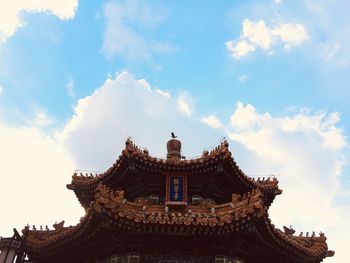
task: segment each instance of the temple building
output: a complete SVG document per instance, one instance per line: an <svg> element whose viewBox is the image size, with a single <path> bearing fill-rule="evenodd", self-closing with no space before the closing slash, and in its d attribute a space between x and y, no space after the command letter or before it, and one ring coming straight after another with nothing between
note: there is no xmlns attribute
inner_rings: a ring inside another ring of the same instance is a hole
<svg viewBox="0 0 350 263"><path fill-rule="evenodd" d="M17 233L10 239L2 239L0 243L0 262L10 263L15 262L53 263L64 262L101 263L261 263L273 262L294 263L313 263L320 262L326 257L333 256L335 252L328 250L324 233L311 233L295 235L292 228L285 227L282 231L272 224L267 211L277 195L282 193L276 178L256 179L246 176L236 163L228 147L228 142L224 141L212 151L204 151L199 158L186 160L181 153L181 142L173 137L167 144L167 156L163 159L152 157L147 150L140 149L129 138L125 144L125 148L117 160L106 172L96 175L75 173L67 188L73 191L76 197L85 210L85 214L77 225L66 227L63 222L54 225L54 229L25 227L21 235Z"/></svg>

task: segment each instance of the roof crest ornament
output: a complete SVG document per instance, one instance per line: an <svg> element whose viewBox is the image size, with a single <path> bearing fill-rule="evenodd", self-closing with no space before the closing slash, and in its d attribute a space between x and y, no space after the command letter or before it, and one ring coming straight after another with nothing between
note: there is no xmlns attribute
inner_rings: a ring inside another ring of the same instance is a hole
<svg viewBox="0 0 350 263"><path fill-rule="evenodd" d="M172 140L171 138L167 143L167 160L176 161L180 161L182 157L181 154L181 143L177 138L176 140L177 136L172 132L171 133Z"/></svg>

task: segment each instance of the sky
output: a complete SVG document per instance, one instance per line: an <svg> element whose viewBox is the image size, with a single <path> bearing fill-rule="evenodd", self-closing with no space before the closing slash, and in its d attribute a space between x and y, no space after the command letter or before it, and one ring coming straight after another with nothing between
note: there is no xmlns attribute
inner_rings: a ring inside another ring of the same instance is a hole
<svg viewBox="0 0 350 263"><path fill-rule="evenodd" d="M166 143L173 131L183 143L182 153L189 159L198 156L206 149L210 150L226 138L236 161L247 175L254 177L277 176L283 195L277 196L269 211L272 222L278 227L293 225L297 232L325 232L329 248L336 251L334 258L326 258L324 262L348 263L346 243L350 234L350 174L350 154L349 143L350 123L349 90L350 76L350 1L336 0L195 1L167 1L115 0L108 1L48 0L8 1L0 0L0 208L0 236L10 236L14 227L20 230L27 224L48 225L65 220L67 225L75 225L84 213L73 193L65 188L75 170L98 173L108 169L119 156L128 137L157 157L166 157Z"/></svg>

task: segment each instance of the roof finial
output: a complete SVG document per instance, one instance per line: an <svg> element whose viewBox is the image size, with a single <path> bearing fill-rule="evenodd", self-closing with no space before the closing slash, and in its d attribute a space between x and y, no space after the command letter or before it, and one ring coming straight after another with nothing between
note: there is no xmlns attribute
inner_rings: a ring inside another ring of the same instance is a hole
<svg viewBox="0 0 350 263"><path fill-rule="evenodd" d="M176 160L181 160L181 143L177 138L176 140L177 136L173 133L175 132L171 132L171 135L172 139L170 139L167 143L167 159Z"/></svg>

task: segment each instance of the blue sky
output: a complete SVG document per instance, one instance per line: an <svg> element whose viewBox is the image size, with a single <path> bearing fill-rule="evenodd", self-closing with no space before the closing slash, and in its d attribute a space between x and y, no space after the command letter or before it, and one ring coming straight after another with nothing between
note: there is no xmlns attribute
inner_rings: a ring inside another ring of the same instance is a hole
<svg viewBox="0 0 350 263"><path fill-rule="evenodd" d="M213 3L204 5L199 1L194 1L185 6L174 1L167 3L151 3L143 21L139 21L131 15L121 19L129 31L134 33L146 43L140 49L133 45L118 52L104 50L104 38L108 20L104 15L104 8L109 3L79 3L74 18L64 21L45 12L20 12L20 16L27 24L19 29L2 45L1 60L1 84L4 90L1 99L2 103L25 112L34 104L38 104L59 120L70 117L75 100L89 94L105 80L106 76L125 69L140 77L147 79L152 85L175 91L185 90L198 99L198 106L210 112L224 109L230 109L237 99L257 105L262 111L278 113L290 107L308 107L315 110L323 109L341 112L343 121L349 119L346 101L349 94L346 84L349 77L347 73L348 67L346 49L345 29L338 29L339 25L334 25L336 32L329 32L332 25L317 24L328 16L333 16L342 26L345 17L339 17L339 10L347 8L344 4L330 10L325 14L310 11L304 2L276 4L272 1L248 1L244 3L223 1L219 4ZM230 57L225 45L226 41L238 39L241 33L243 20L247 18L253 21L264 20L269 27L281 23L301 23L308 32L308 38L298 46L285 50L282 43L278 43L271 49L272 55L260 49L237 60ZM75 98L71 98L64 87L71 78L74 82ZM164 44L168 50L158 51L148 45ZM332 58L325 58L332 48L336 49ZM247 80L242 84L239 80L239 76L247 76ZM324 3L325 9L336 4ZM220 100L220 108L214 102ZM127 55L134 52L135 56Z"/></svg>
<svg viewBox="0 0 350 263"><path fill-rule="evenodd" d="M337 257L324 262L345 262L344 233L350 233L350 227L343 219L350 214L348 202L350 197L349 157L350 109L348 105L350 94L350 21L347 11L350 7L349 1L283 0L255 1L166 1L84 1L70 0L63 3L55 1L0 2L0 141L3 172L0 176L3 185L10 185L9 189L20 186L24 194L30 195L30 189L40 192L40 185L58 182L47 191L47 195L55 188L60 198L52 196L49 202L59 208L63 199L71 205L71 213L63 214L53 208L47 213L28 214L28 218L16 221L18 229L26 223L43 224L71 216L73 224L82 213L71 194L64 188L74 169L99 171L108 168L118 156L127 136L132 136L140 146L149 148L155 155L164 156L164 146L170 132L175 131L183 141L185 154L191 156L199 155L203 149L213 147L223 136L229 139L233 154L247 173L257 175L276 174L285 193L275 201L272 219L278 226L292 224L300 231L325 230L329 237L329 246L336 251ZM13 217L9 216L0 227L0 232L8 233L12 228ZM31 203L39 203L46 190L32 198ZM20 198L9 205L23 205ZM297 203L309 199L303 207ZM322 212L328 215L321 221Z"/></svg>

